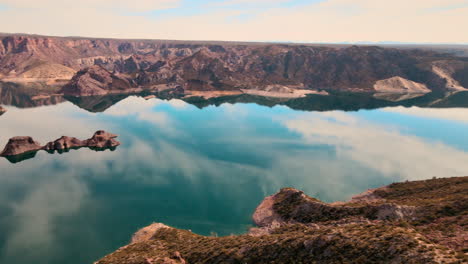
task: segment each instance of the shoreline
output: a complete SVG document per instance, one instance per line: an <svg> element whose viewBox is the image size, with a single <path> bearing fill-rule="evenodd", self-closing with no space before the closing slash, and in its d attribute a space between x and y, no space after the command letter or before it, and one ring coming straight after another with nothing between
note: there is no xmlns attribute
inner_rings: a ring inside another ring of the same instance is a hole
<svg viewBox="0 0 468 264"><path fill-rule="evenodd" d="M468 177L452 177L410 182L396 183L370 190L353 197L350 201L330 204L324 203L293 188L283 188L277 193L267 197L262 201L253 214L253 220L257 227L253 228L246 234L221 237L208 237L195 234L190 231L173 228L161 223L154 223L137 231L133 236L129 244L104 257L94 264L159 263L178 264L185 263L222 263L226 262L261 263L308 263L314 261L324 263L340 263L345 259L350 262L363 263L460 263L468 259L465 241L468 236L468 232L462 222L468 220L466 209L457 202L461 199L467 199ZM440 212L438 208L446 208L447 206L455 208L450 212ZM451 226L452 231L441 233L447 225ZM436 196L437 204L432 203Z"/></svg>

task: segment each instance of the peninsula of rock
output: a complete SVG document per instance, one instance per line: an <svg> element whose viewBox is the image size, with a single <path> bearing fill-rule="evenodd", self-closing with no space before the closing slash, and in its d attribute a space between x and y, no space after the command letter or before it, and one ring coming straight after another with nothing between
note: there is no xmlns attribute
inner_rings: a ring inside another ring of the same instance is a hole
<svg viewBox="0 0 468 264"><path fill-rule="evenodd" d="M301 191L291 188L284 188L277 193L264 199L252 216L257 227L250 230L247 234L222 237L206 237L158 223L153 224L138 231L133 237L130 244L99 260L96 264L147 264L218 263L368 263L467 263L468 231L466 224L468 220L468 177L454 177L411 182L395 183L388 186L368 191L361 195L356 196L348 202L328 204L306 195Z"/></svg>

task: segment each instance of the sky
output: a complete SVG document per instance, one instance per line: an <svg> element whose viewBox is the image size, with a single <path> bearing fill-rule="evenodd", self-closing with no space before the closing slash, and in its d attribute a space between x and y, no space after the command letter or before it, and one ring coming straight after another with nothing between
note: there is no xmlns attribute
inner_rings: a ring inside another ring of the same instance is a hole
<svg viewBox="0 0 468 264"><path fill-rule="evenodd" d="M0 32L11 33L26 33L47 35L66 36L195 40L257 41L338 43L381 42L426 43L468 43L468 0L271 0L39 0L0 0Z"/></svg>

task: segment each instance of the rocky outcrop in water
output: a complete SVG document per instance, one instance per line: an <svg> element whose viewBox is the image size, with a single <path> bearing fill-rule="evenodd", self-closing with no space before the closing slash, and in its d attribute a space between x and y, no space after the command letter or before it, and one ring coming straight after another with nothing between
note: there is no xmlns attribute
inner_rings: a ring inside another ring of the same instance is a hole
<svg viewBox="0 0 468 264"><path fill-rule="evenodd" d="M395 89L414 87L414 83L433 91L460 89L467 86L468 61L453 55L433 51L438 49L433 47L419 47L414 49L365 46L335 45L297 45L254 43L169 41L155 40L132 40L69 38L34 36L5 35L0 37L0 79L31 78L70 78L70 73L78 71L67 90L71 94L79 95L102 94L107 90L120 91L128 88L128 79L132 88L159 89L174 87L180 87L186 90L209 91L219 91L247 89L263 90L272 85L278 85L294 89L341 91L374 91L374 85L383 81L386 89L394 89L388 85L396 85ZM86 68L100 65L111 73L99 73L96 80ZM400 81L384 81L396 77Z"/></svg>
<svg viewBox="0 0 468 264"><path fill-rule="evenodd" d="M120 145L120 142L119 142L114 139L118 136L117 135L100 130L95 133L92 138L85 140L83 143L84 146L91 148L99 149L110 148L116 147Z"/></svg>
<svg viewBox="0 0 468 264"><path fill-rule="evenodd" d="M65 151L71 149L75 149L85 147L93 149L103 149L114 148L120 145L120 142L114 139L117 138L117 135L109 133L100 129L99 131L95 132L93 136L89 139L83 141L73 137L62 136L62 137L54 141L47 143L42 149L50 152L57 151Z"/></svg>
<svg viewBox="0 0 468 264"><path fill-rule="evenodd" d="M17 136L19 137L14 137L10 139L4 149L0 154L0 156L14 156L27 153L30 152L38 151L38 150L42 149L42 146L31 137L27 136Z"/></svg>
<svg viewBox="0 0 468 264"><path fill-rule="evenodd" d="M296 189L286 188L264 200L255 211L254 220L259 227L251 229L248 234L223 237L208 237L197 235L189 231L177 229L161 224L156 223L142 229L133 236L132 242L100 260L95 264L116 264L143 263L147 264L168 263L367 263L465 263L468 259L466 255L468 231L465 224L468 219L468 177L459 177L392 184L388 186L369 191L346 202L327 204L308 196Z"/></svg>
<svg viewBox="0 0 468 264"><path fill-rule="evenodd" d="M7 111L4 107L0 106L0 116L7 112Z"/></svg>
<svg viewBox="0 0 468 264"><path fill-rule="evenodd" d="M43 148L44 150L48 151L52 151L52 152L56 150L59 151L63 151L65 150L79 148L85 146L85 144L80 140L74 137L62 136L62 137L52 142L47 143Z"/></svg>
<svg viewBox="0 0 468 264"><path fill-rule="evenodd" d="M72 149L77 149L86 147L95 150L114 149L121 144L116 139L117 135L106 132L102 130L99 130L90 138L86 140L80 140L73 137L63 136L56 140L48 143L46 145L42 146L30 137L15 137L10 139L4 149L0 154L0 156L6 157L9 160L14 163L22 161L34 157L36 152L40 150L44 150L50 153L54 153L56 151L60 153L66 152Z"/></svg>

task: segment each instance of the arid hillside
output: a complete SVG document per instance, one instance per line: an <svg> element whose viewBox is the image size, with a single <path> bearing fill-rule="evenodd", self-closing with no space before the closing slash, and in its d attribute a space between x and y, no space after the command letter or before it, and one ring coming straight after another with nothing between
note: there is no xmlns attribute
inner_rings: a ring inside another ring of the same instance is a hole
<svg viewBox="0 0 468 264"><path fill-rule="evenodd" d="M429 91L454 90L464 90L468 85L468 59L430 49L391 48L387 47L334 45L322 46L313 45L250 43L170 41L158 40L129 40L105 39L67 38L21 35L0 35L0 79L4 81L25 82L41 81L51 83L70 80L76 72L98 64L114 75L127 80L132 86L154 89L181 87L185 90L196 90L203 91L248 89L263 90L310 89L317 90L366 91L425 93Z"/></svg>
<svg viewBox="0 0 468 264"><path fill-rule="evenodd" d="M468 177L450 178L392 184L388 186L366 192L354 197L351 201L327 204L306 195L302 192L291 188L285 188L276 194L265 198L255 211L253 219L258 227L252 228L248 234L238 236L216 237L205 237L157 223L151 225L140 230L134 235L130 244L103 258L96 264L131 264L222 263L393 263L463 263L467 262Z"/></svg>

